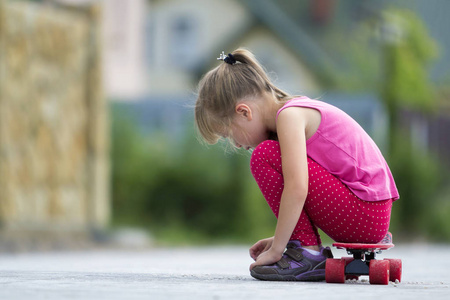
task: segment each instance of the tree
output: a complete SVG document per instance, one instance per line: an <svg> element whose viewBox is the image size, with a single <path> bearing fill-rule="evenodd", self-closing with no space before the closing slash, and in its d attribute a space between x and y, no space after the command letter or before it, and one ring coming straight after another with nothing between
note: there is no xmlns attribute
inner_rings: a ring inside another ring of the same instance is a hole
<svg viewBox="0 0 450 300"><path fill-rule="evenodd" d="M433 59L437 57L438 51L437 44L429 35L425 26L422 21L417 15L410 11L404 10L392 9L383 13L382 36L384 42L383 49L383 63L384 71L381 90L384 103L387 110L390 128L389 147L391 152L395 142L394 139L399 130L399 111L401 107L409 108L426 112L431 112L436 108L437 100L436 93L428 77L428 71L427 67Z"/></svg>
<svg viewBox="0 0 450 300"><path fill-rule="evenodd" d="M438 53L437 44L429 35L425 26L420 18L411 11L399 10L389 10L384 13L384 22L382 28L383 46L382 50L383 68L381 93L388 116L390 130L388 141L390 166L395 178L400 195L404 200L395 205L392 221L401 231L416 235L418 233L428 235L430 231L429 221L435 213L436 206L434 202L439 188L440 172L439 164L428 154L413 147L407 135L401 132L400 123L400 113L402 109L409 109L428 114L437 109L438 99L436 91L428 77L428 67Z"/></svg>

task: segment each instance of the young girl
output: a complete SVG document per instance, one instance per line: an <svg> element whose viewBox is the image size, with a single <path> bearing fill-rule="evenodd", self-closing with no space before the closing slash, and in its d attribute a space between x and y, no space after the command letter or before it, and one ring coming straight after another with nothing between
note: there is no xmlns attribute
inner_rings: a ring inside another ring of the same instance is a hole
<svg viewBox="0 0 450 300"><path fill-rule="evenodd" d="M392 202L399 198L393 177L380 151L370 137L351 117L332 105L305 97L293 97L275 86L271 81L252 53L244 49L238 49L227 55L222 54L219 59L223 61L220 65L206 74L199 83L198 97L195 108L195 121L200 134L207 143L214 144L221 138L230 139L238 148L253 149L250 164L251 171L262 193L273 212L278 218L274 236L259 241L250 248L250 255L255 261L250 267L252 277L265 280L323 280L325 276L325 260L332 255L330 249L322 247L317 228L321 229L335 241L343 242L378 243L388 234Z"/></svg>

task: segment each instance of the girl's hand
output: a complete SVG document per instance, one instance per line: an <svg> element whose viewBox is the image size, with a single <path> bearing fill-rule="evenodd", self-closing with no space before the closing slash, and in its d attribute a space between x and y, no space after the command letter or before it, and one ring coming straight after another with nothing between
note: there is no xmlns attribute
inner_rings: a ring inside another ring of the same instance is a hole
<svg viewBox="0 0 450 300"><path fill-rule="evenodd" d="M279 261L282 257L282 253L279 253L272 248L269 248L269 249L258 256L255 262L250 265L250 270L252 270L255 266L262 265L270 265L275 263Z"/></svg>
<svg viewBox="0 0 450 300"><path fill-rule="evenodd" d="M266 251L271 247L273 243L274 237L270 237L270 238L263 239L259 241L252 246L249 251L251 257L256 261L259 255Z"/></svg>

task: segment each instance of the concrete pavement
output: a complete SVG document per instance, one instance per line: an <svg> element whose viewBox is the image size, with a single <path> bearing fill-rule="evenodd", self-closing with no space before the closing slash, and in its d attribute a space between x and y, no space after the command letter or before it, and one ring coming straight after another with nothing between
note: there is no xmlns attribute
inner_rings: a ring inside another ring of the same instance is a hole
<svg viewBox="0 0 450 300"><path fill-rule="evenodd" d="M0 299L234 299L278 299L289 298L346 299L449 299L450 291L450 245L400 245L384 253L379 257L403 258L403 283L384 286L370 285L364 277L360 281L341 284L290 282L268 282L258 281L249 276L248 267L252 260L248 255L248 247L157 248L143 251L119 250L104 250L73 252L36 253L18 254L0 254ZM335 256L346 255L342 250L333 250Z"/></svg>

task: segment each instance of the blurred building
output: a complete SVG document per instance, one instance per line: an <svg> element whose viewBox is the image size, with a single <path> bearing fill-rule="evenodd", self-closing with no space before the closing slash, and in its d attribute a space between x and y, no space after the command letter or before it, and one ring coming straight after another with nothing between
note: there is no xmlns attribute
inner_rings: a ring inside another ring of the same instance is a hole
<svg viewBox="0 0 450 300"><path fill-rule="evenodd" d="M135 93L138 89L127 94L120 94L112 87L120 82L124 84L128 82L127 73L116 68L116 74L105 75L107 96L115 100L128 100L114 103L119 110L129 110L144 131L160 129L177 136L183 133L187 121L192 118L192 111L186 108L193 104L198 81L203 74L220 63L216 59L221 51L229 52L242 46L251 50L265 67L275 84L293 94L300 94L323 98L322 87L324 81L330 81L330 70L339 70L338 62L328 54L315 38L305 30L309 28L292 17L282 4L275 1L265 1L238 0L224 1L214 0L206 1L202 0L184 1L180 0L146 1L106 1L105 16L105 57L113 57L117 47L135 49L138 35L144 42L142 51L128 54L122 53L120 58L105 61L106 73L126 61L141 59L141 63L145 68L145 92ZM294 9L313 16L308 20L319 26L324 26L331 21L335 13L334 1L327 1ZM364 127L371 132L377 124L373 119L383 113L378 103L366 104L377 99L371 95L363 95L363 99L358 103L367 103L352 110L353 116L373 112L370 118L361 118ZM135 24L140 24L140 29L131 26L122 26L123 17ZM341 95L333 102L339 106L339 99L346 98ZM328 92L326 98L333 99L332 93ZM121 34L110 35L120 29ZM126 17L130 12L134 12L133 17ZM141 70L136 70L134 74L140 74ZM377 107L377 114L372 107ZM121 44L130 43L128 47Z"/></svg>
<svg viewBox="0 0 450 300"><path fill-rule="evenodd" d="M265 67L277 85L293 94L303 94L329 101L342 108L350 107L354 118L369 114L371 118L361 118L362 126L373 135L379 143L383 143L383 132L387 127L379 97L374 91L353 95L345 95L334 86L331 90L327 87L349 68L348 61L336 48L345 49L346 43L353 39L345 34L367 22L379 22L382 18L382 12L392 4L413 11L424 20L431 33L441 46L439 62L431 67L431 77L436 82L442 82L449 74L450 36L444 33L448 19L444 16L450 2L439 0L430 5L423 1L368 1L350 0L346 1L324 0L296 1L250 0L210 1L200 0L185 1L179 0L140 0L136 1L106 1L111 11L117 11L116 20L109 23L112 27L121 29L122 39L114 39L114 43L105 43L106 56L121 44L142 39L141 51L129 52L131 57L123 56L105 64L106 71L109 64L126 67L122 61L140 58L142 68L136 69L135 76L128 76L125 71L107 75L106 79L115 76L116 82L127 83L129 78L139 77L143 70L145 89L137 89L141 93L117 94L112 88L107 90L112 99L133 100L132 103L116 104L121 109L129 109L144 130L159 128L177 135L191 116L185 105L193 104L198 80L208 70L218 65L216 59L221 51L228 52L241 46L251 49ZM432 133L443 121L429 121L414 117L408 126L414 143L419 144L425 149L438 148L440 153L445 152L449 142L441 137L446 135ZM122 26L124 18L139 27ZM349 107L345 99L356 99ZM117 86L112 80L106 86ZM345 37L344 40L336 40L337 36ZM130 12L136 13L131 17L127 17Z"/></svg>
<svg viewBox="0 0 450 300"><path fill-rule="evenodd" d="M110 216L109 189L109 139L107 123L108 111L102 89L101 39L100 26L101 7L97 5L72 6L55 2L2 1L0 3L0 244L0 250L48 247L54 243L63 247L89 238L93 232L104 230L108 224Z"/></svg>
<svg viewBox="0 0 450 300"><path fill-rule="evenodd" d="M230 52L236 48L242 46L251 49L264 64L268 71L276 74L275 82L283 88L297 92L309 92L317 89L318 84L313 70L304 63L305 58L302 51L293 48L291 44L281 38L271 24L274 14L268 16L260 22L260 16L255 16L255 11L265 5L261 2L248 2L256 4L248 5L240 1L203 1L199 0L189 1L175 0L171 1L150 1L149 21L147 36L149 48L146 56L150 76L149 81L151 95L155 95L178 91L185 92L194 89L198 79L206 70L219 64L216 59L221 51ZM289 28L289 24L278 24L278 26L285 26L284 30L301 30L301 28Z"/></svg>
<svg viewBox="0 0 450 300"><path fill-rule="evenodd" d="M105 68L106 92L114 99L130 99L135 100L143 96L147 98L163 97L169 95L184 95L194 91L198 78L206 69L218 64L216 58L222 50L229 51L243 45L253 51L261 61L265 62L268 70L276 73L278 85L302 93L317 90L318 84L313 70L303 62L302 51L293 49L291 45L278 38L279 32L275 31L270 23L271 18L267 18L267 22L259 22L254 13L255 5L247 5L237 1L202 0L184 1L179 0L157 1L117 1L105 1ZM129 94L119 92L117 87L129 85ZM128 73L128 64L134 62L135 69ZM284 24L286 30L301 30L301 28L289 28L290 23ZM144 77L146 88L134 87L140 85ZM145 76L138 76L145 70Z"/></svg>

